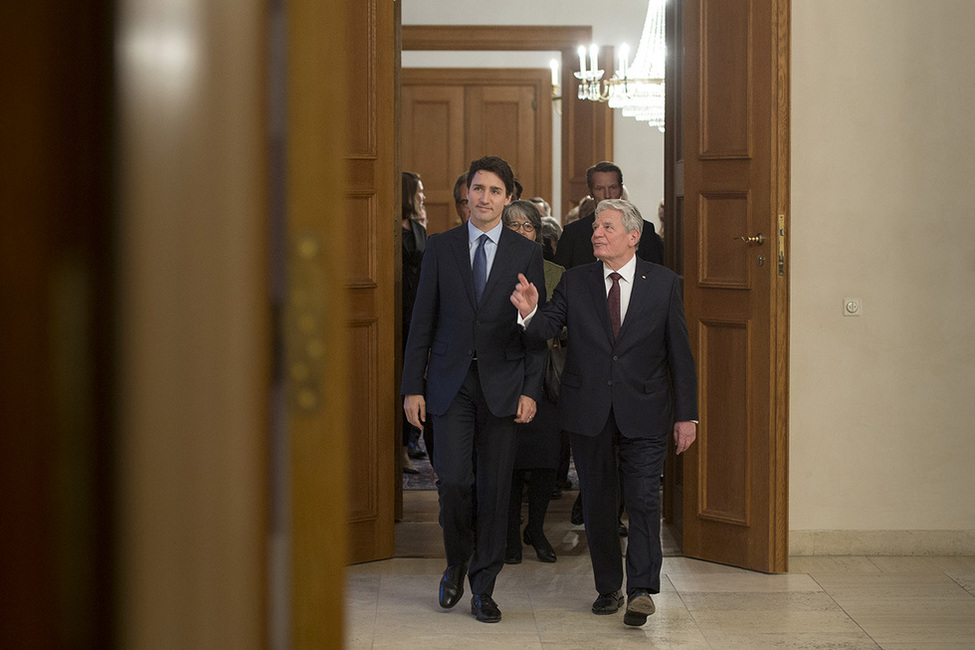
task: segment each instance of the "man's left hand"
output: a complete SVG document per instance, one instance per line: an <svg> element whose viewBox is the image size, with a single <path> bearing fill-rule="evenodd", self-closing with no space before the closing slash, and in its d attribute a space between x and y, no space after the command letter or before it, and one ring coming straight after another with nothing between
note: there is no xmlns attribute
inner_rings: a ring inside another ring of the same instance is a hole
<svg viewBox="0 0 975 650"><path fill-rule="evenodd" d="M536 402L532 398L522 395L520 397L515 419L515 423L527 423L532 420L536 412Z"/></svg>
<svg viewBox="0 0 975 650"><path fill-rule="evenodd" d="M687 450L696 439L697 424L692 421L675 422L674 429L674 438L676 449L676 453L680 454Z"/></svg>

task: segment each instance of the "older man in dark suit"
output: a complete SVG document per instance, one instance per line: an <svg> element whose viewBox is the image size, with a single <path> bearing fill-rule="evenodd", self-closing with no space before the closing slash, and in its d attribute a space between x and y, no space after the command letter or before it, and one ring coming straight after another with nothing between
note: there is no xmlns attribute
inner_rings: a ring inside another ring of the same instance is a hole
<svg viewBox="0 0 975 650"><path fill-rule="evenodd" d="M509 165L498 157L486 157L472 162L468 174L469 219L468 223L428 239L405 353L402 386L404 409L410 422L421 429L429 413L433 419L435 440L433 464L436 469L447 565L440 587L440 605L445 608L454 607L462 595L465 570L473 593L471 612L481 622L498 622L502 615L492 596L497 575L502 568L506 543L508 501L517 442L515 424L532 420L541 391L545 343L526 348L524 334L516 322L517 312L509 300L512 285L525 276L544 287L542 248L502 224L502 212L514 189L514 176Z"/></svg>
<svg viewBox="0 0 975 650"><path fill-rule="evenodd" d="M627 608L623 623L642 626L655 609L651 595L659 593L661 565L659 480L667 451L668 433L673 432L677 454L685 451L696 438L697 416L696 376L677 276L665 268L636 257L643 221L635 206L624 200L605 200L597 206L591 240L598 262L566 270L549 303L538 309L537 284L522 276L511 296L531 339L545 340L567 325L571 341L562 377L559 407L562 427L569 432L583 496L584 518L598 597L591 608L594 614L614 614L623 604L622 552L617 534L618 476L622 474L630 525L626 562Z"/></svg>

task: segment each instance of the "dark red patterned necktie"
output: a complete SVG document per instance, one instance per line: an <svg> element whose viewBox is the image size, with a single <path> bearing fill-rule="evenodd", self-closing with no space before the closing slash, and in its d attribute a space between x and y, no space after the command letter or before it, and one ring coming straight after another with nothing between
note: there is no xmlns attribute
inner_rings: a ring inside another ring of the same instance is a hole
<svg viewBox="0 0 975 650"><path fill-rule="evenodd" d="M611 323L614 335L614 339L618 337L621 326L621 321L620 294L619 281L622 276L614 271L609 275L613 283L608 294L608 305Z"/></svg>

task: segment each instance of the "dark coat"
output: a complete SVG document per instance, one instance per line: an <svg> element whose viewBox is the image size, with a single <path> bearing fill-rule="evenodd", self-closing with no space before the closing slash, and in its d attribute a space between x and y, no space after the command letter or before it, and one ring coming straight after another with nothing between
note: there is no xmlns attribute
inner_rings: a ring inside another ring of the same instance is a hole
<svg viewBox="0 0 975 650"><path fill-rule="evenodd" d="M544 286L542 251L538 245L508 228L502 228L497 250L480 305L476 305L469 249L468 226L464 225L430 237L425 250L409 336L405 352L401 391L403 395L424 393L427 413L443 415L454 399L475 355L482 391L491 412L498 417L515 415L521 394L538 401L542 398L542 376L545 354L545 342L526 347L524 335L517 323L517 310L509 299L521 273L538 286Z"/></svg>
<svg viewBox="0 0 975 650"><path fill-rule="evenodd" d="M569 334L568 354L562 377L559 403L562 429L590 437L601 433L612 408L622 436L633 438L667 435L674 421L698 420L696 375L677 276L667 268L638 259L631 296L619 337L614 341L608 310L602 262L566 270L549 303L537 311L525 332L532 340L545 340L567 325Z"/></svg>

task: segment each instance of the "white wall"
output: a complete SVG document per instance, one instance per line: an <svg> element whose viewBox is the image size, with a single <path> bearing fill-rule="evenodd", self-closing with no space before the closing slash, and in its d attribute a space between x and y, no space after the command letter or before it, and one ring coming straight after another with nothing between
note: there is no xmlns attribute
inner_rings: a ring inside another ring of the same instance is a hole
<svg viewBox="0 0 975 650"><path fill-rule="evenodd" d="M623 0L613 5L612 11L581 0L535 0L531 3L499 0L490 4L491 11L485 15L484 3L471 0L457 0L449 4L450 11L445 11L445 3L435 0L403 0L403 25L432 24L517 25L585 25L593 27L594 42L601 45L618 45L626 41L633 51L639 42L646 15L645 0ZM658 225L656 206L663 197L663 133L616 111L614 122L614 160L624 172L624 181L631 200L638 206L644 217ZM550 59L561 57L557 52L408 52L403 53L403 67L483 67L548 68ZM561 124L557 115L553 115L554 133L553 169L554 197L548 197L555 215L563 214L572 206L560 206L561 167ZM567 63L577 70L579 63L576 59ZM562 101L579 101L568 98Z"/></svg>
<svg viewBox="0 0 975 650"><path fill-rule="evenodd" d="M975 531L975 213L975 54L970 39L975 30L975 4L968 0L913 1L909 0L793 0L792 141L792 320L790 524L794 540L813 530ZM862 298L862 316L842 317L843 297Z"/></svg>

